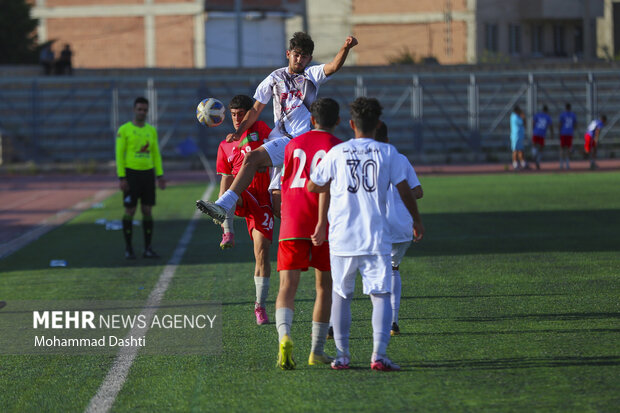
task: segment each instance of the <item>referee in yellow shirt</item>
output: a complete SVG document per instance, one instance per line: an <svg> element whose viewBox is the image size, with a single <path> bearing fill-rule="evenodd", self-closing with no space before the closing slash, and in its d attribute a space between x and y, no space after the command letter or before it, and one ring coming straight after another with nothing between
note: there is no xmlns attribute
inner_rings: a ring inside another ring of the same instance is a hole
<svg viewBox="0 0 620 413"><path fill-rule="evenodd" d="M140 200L143 219L144 245L143 258L158 258L159 256L151 247L153 227L152 208L155 204L155 180L162 191L166 186L166 182L163 176L162 160L158 144L157 130L145 121L149 107L149 101L142 96L135 99L133 108L134 116L133 121L123 124L118 130L116 138L116 157L117 173L120 183L120 188L123 192L123 204L125 208L125 214L123 218L123 230L126 246L125 259L136 259L132 244L132 224L138 201Z"/></svg>

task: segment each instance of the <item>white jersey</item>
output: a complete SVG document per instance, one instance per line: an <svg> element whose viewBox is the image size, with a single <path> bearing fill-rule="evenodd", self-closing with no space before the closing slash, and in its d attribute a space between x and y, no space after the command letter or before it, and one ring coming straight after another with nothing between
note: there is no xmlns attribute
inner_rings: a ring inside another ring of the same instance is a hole
<svg viewBox="0 0 620 413"><path fill-rule="evenodd" d="M391 183L395 185L406 179L406 170L400 167L397 150L390 144L382 143L369 138L356 138L333 147L311 174L311 180L316 184L322 186L331 181L330 188L331 199L328 212L330 253L337 256L389 255L391 251L391 239L386 212L388 189Z"/></svg>
<svg viewBox="0 0 620 413"><path fill-rule="evenodd" d="M289 73L288 67L281 68L274 71L261 82L255 92L254 99L266 105L273 96L274 126L269 136L269 140L281 137L291 138L311 130L310 114L309 107L316 100L319 86L329 78L324 73L324 64L307 67L302 74Z"/></svg>
<svg viewBox="0 0 620 413"><path fill-rule="evenodd" d="M389 189L387 204L387 218L389 223L392 243L399 243L413 240L413 219L401 198L396 186L392 184ZM410 188L415 188L421 184L414 169L408 160L404 155L399 154L398 159L399 167L406 171L406 179Z"/></svg>

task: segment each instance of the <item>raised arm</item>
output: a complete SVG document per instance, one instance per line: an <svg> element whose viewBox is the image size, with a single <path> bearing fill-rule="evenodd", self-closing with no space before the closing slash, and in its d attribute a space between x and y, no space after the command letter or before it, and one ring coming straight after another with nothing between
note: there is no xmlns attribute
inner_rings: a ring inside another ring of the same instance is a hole
<svg viewBox="0 0 620 413"><path fill-rule="evenodd" d="M325 64L324 68L324 72L326 76L330 76L339 70L343 65L348 55L350 49L357 45L358 43L357 39L352 36L348 36L345 41L342 47L331 62Z"/></svg>
<svg viewBox="0 0 620 413"><path fill-rule="evenodd" d="M252 126L258 119L262 111L266 105L256 100L253 106L249 111L248 110L243 120L240 124L239 127L235 133L231 133L227 135L226 140L227 142L238 141L244 132Z"/></svg>

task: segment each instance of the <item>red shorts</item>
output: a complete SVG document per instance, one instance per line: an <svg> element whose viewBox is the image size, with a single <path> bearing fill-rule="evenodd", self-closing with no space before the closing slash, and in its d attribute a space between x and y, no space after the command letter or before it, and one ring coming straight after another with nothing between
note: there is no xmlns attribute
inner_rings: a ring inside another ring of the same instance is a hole
<svg viewBox="0 0 620 413"><path fill-rule="evenodd" d="M284 240L279 242L277 258L277 271L286 270L294 270L307 271L310 266L320 271L331 271L330 261L329 246L327 241L320 246L314 246L310 240L302 239L295 239L293 240Z"/></svg>
<svg viewBox="0 0 620 413"><path fill-rule="evenodd" d="M560 138L560 146L562 147L571 148L572 146L573 136L571 135L561 135Z"/></svg>
<svg viewBox="0 0 620 413"><path fill-rule="evenodd" d="M235 215L246 218L246 222L250 236L253 240L252 231L255 229L264 235L270 241L272 241L274 220L270 196L267 191L257 192L250 187L241 194L241 198L243 202L242 206L237 205Z"/></svg>
<svg viewBox="0 0 620 413"><path fill-rule="evenodd" d="M534 135L532 139L533 144L536 144L542 146L540 147L544 147L545 139L544 137Z"/></svg>
<svg viewBox="0 0 620 413"><path fill-rule="evenodd" d="M595 140L591 135L587 134L585 134L584 139L584 149L586 153L590 153L597 145Z"/></svg>

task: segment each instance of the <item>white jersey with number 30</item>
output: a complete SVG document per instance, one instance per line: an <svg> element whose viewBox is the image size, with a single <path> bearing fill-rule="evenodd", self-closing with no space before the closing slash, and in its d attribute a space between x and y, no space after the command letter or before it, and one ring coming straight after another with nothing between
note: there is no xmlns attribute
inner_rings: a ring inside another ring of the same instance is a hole
<svg viewBox="0 0 620 413"><path fill-rule="evenodd" d="M369 138L355 138L332 148L311 175L311 180L320 187L331 181L330 188L331 197L328 215L329 226L330 254L342 256L375 255L391 254L391 239L386 210L388 189L391 184L396 185L406 179L406 171L401 168L398 158L399 154L392 145L375 141Z"/></svg>

